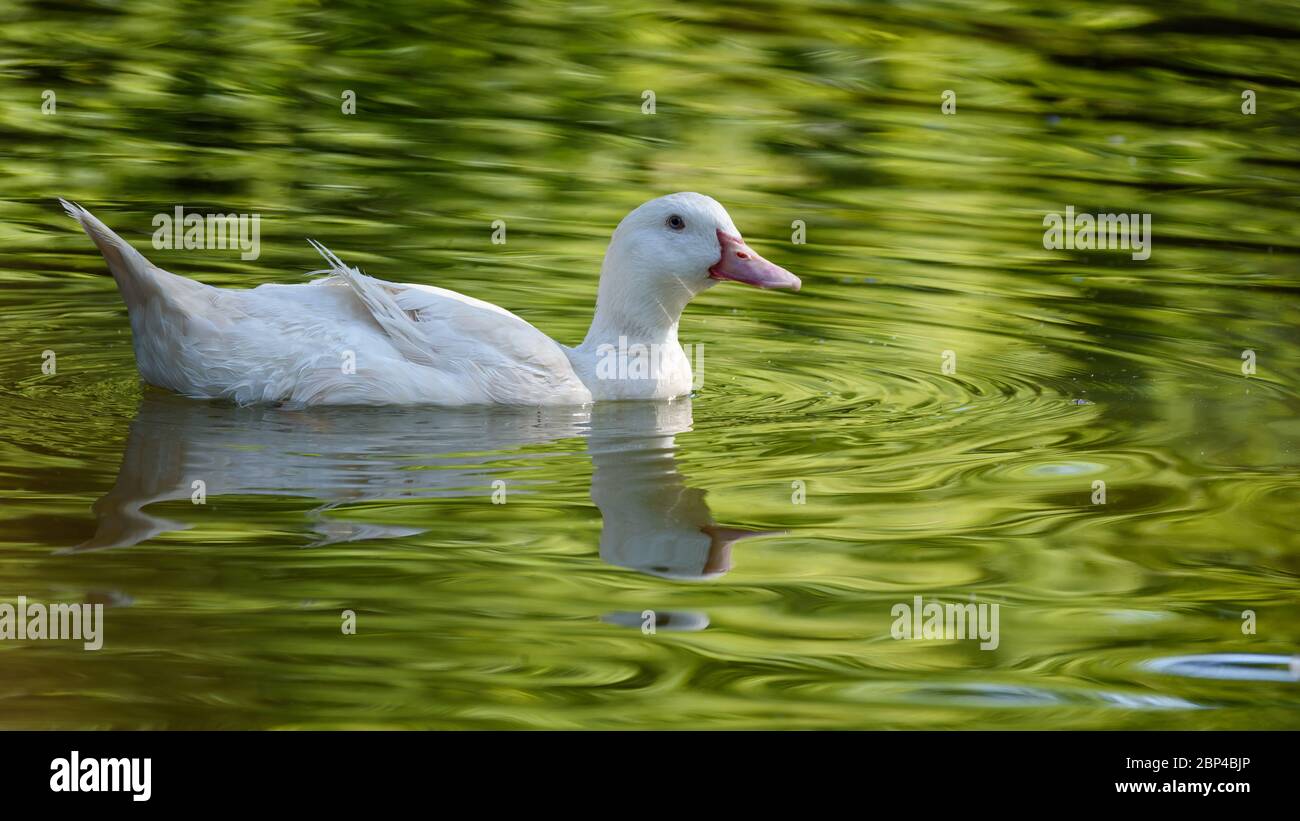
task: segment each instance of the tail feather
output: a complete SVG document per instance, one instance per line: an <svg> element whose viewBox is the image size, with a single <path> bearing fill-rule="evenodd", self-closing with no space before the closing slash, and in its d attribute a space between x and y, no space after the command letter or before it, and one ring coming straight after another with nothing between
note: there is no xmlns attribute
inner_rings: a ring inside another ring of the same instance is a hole
<svg viewBox="0 0 1300 821"><path fill-rule="evenodd" d="M79 205L59 199L67 214L77 220L107 261L109 269L129 307L139 304L151 293L158 291L157 273L161 272L140 253L87 210Z"/></svg>
<svg viewBox="0 0 1300 821"><path fill-rule="evenodd" d="M433 365L435 361L427 350L429 342L418 329L417 324L409 313L401 308L389 289L380 281L366 275L357 268L346 265L332 251L313 239L307 239L331 267L309 273L314 274L327 273L348 285L394 344L407 359L420 364Z"/></svg>

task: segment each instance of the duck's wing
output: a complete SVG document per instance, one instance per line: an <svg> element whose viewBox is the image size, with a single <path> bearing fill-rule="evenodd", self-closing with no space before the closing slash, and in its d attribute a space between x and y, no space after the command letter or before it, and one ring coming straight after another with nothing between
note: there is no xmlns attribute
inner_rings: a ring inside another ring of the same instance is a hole
<svg viewBox="0 0 1300 821"><path fill-rule="evenodd" d="M573 369L562 347L527 321L500 307L450 290L430 286L391 283L371 277L344 263L324 246L311 241L331 267L321 272L347 284L402 356L412 363L445 372L480 386L486 402L513 404L586 403L591 395Z"/></svg>

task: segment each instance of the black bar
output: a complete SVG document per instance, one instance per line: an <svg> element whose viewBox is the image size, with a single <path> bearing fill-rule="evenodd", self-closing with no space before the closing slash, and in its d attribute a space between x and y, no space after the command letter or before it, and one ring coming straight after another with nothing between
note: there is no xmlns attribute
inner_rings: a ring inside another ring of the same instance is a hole
<svg viewBox="0 0 1300 821"><path fill-rule="evenodd" d="M388 801L434 801L451 811L451 801L470 798L489 804L564 790L582 797L595 788L624 793L633 808L684 800L700 791L742 803L778 793L821 800L833 796L857 799L864 814L892 799L913 802L918 809L950 801L991 812L1028 802L1043 809L1090 806L1182 808L1187 802L1224 812L1261 799L1276 804L1289 799L1295 778L1294 732L848 732L844 733L682 732L59 732L6 732L0 762L7 803L17 798L40 808L194 809L247 808L285 803L300 808L384 807ZM130 792L52 792L53 760L70 760L74 749L84 769L87 759L124 758L149 759L149 799L136 802ZM1121 784L1154 784L1154 793L1134 794ZM1209 795L1185 787L1190 783L1213 785Z"/></svg>

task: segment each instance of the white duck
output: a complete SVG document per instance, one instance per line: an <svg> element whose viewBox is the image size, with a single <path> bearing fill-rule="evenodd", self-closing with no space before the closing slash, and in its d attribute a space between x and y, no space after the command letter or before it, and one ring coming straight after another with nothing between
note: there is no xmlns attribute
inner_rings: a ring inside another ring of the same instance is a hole
<svg viewBox="0 0 1300 821"><path fill-rule="evenodd" d="M298 405L344 404L529 405L585 404L598 399L667 399L690 392L692 368L676 337L681 313L691 298L723 279L765 288L800 288L800 279L749 249L721 204L697 193L676 193L647 202L630 213L615 230L602 265L595 316L584 341L574 349L559 344L521 318L493 304L435 286L383 282L346 265L320 244L312 242L330 265L326 277L302 285L267 284L246 291L215 288L159 269L82 207L62 201L102 252L128 307L138 368L146 382L195 398L228 399L240 404L283 402ZM653 359L655 368L609 366L618 355Z"/></svg>

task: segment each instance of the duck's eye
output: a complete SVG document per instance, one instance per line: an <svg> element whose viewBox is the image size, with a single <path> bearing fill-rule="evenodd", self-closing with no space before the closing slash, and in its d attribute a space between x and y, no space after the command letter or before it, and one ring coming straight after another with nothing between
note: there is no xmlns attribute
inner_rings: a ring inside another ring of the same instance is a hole
<svg viewBox="0 0 1300 821"><path fill-rule="evenodd" d="M685 220L679 215L674 214L669 217L666 222L667 226L673 230L679 231L685 228Z"/></svg>

